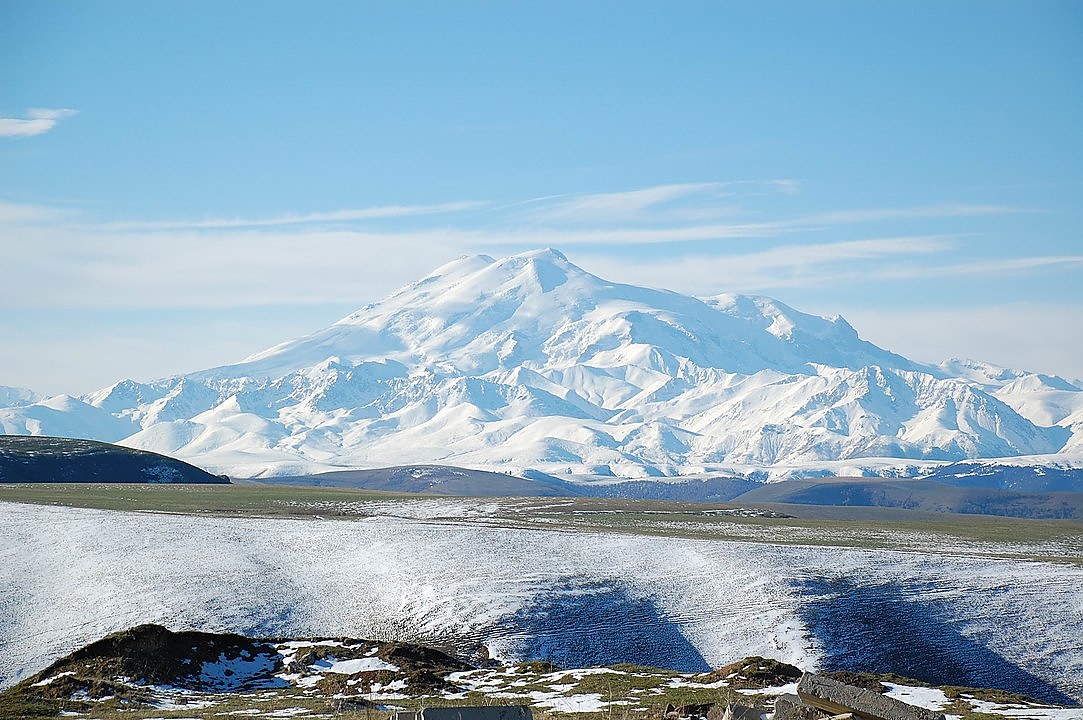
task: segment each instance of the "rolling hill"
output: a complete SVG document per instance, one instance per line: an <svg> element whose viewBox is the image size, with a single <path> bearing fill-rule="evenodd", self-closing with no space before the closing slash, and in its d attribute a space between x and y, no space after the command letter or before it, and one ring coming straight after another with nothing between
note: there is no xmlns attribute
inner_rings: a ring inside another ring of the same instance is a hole
<svg viewBox="0 0 1083 720"><path fill-rule="evenodd" d="M0 436L0 482L39 483L103 482L114 483L183 483L222 484L230 482L226 477L213 475L187 463L151 452L123 447L95 441L35 436Z"/></svg>

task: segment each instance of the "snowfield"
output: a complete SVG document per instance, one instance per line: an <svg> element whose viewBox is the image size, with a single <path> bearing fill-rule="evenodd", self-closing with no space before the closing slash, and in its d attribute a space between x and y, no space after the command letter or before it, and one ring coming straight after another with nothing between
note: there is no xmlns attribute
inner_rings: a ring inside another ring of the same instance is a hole
<svg viewBox="0 0 1083 720"><path fill-rule="evenodd" d="M495 657L548 659L569 668L626 661L697 672L755 653L811 668L858 666L911 671L933 668L955 684L994 684L1055 701L1083 700L1083 567L972 556L815 547L496 527L454 511L465 502L451 501L442 519L388 515L354 520L245 519L120 512L0 503L0 686L7 686L105 633L155 621L175 629L226 630L283 637L349 637L453 643L465 651L485 644Z"/></svg>
<svg viewBox="0 0 1083 720"><path fill-rule="evenodd" d="M1083 459L1083 383L956 359L937 366L921 364L864 341L844 319L805 314L770 298L727 294L703 298L609 282L572 264L556 250L540 250L497 260L486 256L463 257L325 329L253 355L240 363L146 383L126 380L79 398L59 396L31 404L27 394L0 394L0 431L99 439L189 460L205 469L238 477L299 474L339 468L438 463L478 468L533 468L553 473L632 477L679 475L735 468L821 468L840 459L856 470L913 475L936 461L1050 455L1053 462Z"/></svg>

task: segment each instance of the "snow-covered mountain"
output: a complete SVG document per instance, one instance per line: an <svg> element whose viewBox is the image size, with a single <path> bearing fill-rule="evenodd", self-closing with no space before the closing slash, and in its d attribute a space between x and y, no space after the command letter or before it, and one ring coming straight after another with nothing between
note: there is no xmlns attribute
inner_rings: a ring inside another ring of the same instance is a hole
<svg viewBox="0 0 1083 720"><path fill-rule="evenodd" d="M39 397L31 390L24 388L0 385L0 408L26 405L35 402Z"/></svg>
<svg viewBox="0 0 1083 720"><path fill-rule="evenodd" d="M608 282L572 264L556 250L540 250L498 260L485 256L464 257L315 334L278 345L235 364L144 384L126 380L78 399L63 397L24 407L0 409L3 432L87 436L181 457L218 472L251 475L426 462L624 476L669 475L733 466L803 465L868 458L895 458L897 463L1053 454L1083 447L1083 389L1063 380L960 361L924 366L862 340L845 319L811 316L769 298L726 294L705 298Z"/></svg>

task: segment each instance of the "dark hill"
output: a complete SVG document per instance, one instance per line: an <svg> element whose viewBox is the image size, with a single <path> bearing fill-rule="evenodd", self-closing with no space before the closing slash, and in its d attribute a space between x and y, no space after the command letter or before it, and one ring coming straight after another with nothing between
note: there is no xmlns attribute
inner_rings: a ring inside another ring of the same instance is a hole
<svg viewBox="0 0 1083 720"><path fill-rule="evenodd" d="M173 483L228 484L228 478L211 474L187 463L155 453L89 440L49 437L0 435L0 483L69 483L84 482L107 483Z"/></svg>
<svg viewBox="0 0 1083 720"><path fill-rule="evenodd" d="M683 481L669 481L645 479L606 483L573 483L536 470L526 470L521 477L495 472L440 465L410 465L383 468L336 471L311 475L259 478L255 482L263 483L358 488L381 491L452 496L495 497L589 497L664 500L695 502L724 502L761 484L755 481L727 476L690 478Z"/></svg>
<svg viewBox="0 0 1083 720"><path fill-rule="evenodd" d="M1066 519L1083 518L1083 492L1023 492L983 487L960 487L927 480L906 480L871 478L822 478L803 480L792 480L766 484L737 497L734 501L742 503L776 503L846 507L882 507L948 513L993 515L1028 518L1055 518Z"/></svg>
<svg viewBox="0 0 1083 720"><path fill-rule="evenodd" d="M259 478L260 483L308 485L331 487L363 488L369 490L454 496L493 497L571 496L582 494L572 485L544 475L538 478L522 478L501 473L438 465L411 465L382 468L336 471L311 475Z"/></svg>
<svg viewBox="0 0 1083 720"><path fill-rule="evenodd" d="M924 479L959 487L976 487L993 488L1023 492L1083 492L1083 469L1036 466L1024 466L1001 464L986 462L957 462L937 468Z"/></svg>

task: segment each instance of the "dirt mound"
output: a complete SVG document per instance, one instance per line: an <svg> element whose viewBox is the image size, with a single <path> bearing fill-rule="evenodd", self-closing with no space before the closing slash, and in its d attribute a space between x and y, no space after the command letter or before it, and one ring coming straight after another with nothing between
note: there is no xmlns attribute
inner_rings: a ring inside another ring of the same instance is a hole
<svg viewBox="0 0 1083 720"><path fill-rule="evenodd" d="M151 702L153 698L141 685L162 685L197 690L204 686L205 678L201 677L205 664L235 660L251 660L262 656L272 669L277 655L267 643L233 634L215 634L195 632L173 632L159 625L147 624L109 635L74 652L12 688L0 697L0 715L7 717L33 717L55 715L62 711L86 712L90 707L103 708L102 698L106 698L109 706L137 706Z"/></svg>
<svg viewBox="0 0 1083 720"><path fill-rule="evenodd" d="M751 656L715 670L701 677L707 682L723 680L733 689L759 689L779 686L794 682L801 678L802 672L799 668L783 662L758 656Z"/></svg>
<svg viewBox="0 0 1083 720"><path fill-rule="evenodd" d="M457 689L445 680L448 673L475 669L472 665L433 648L392 642L383 642L338 638L331 644L315 644L298 649L285 666L285 671L305 677L319 674L321 678L316 686L328 694L361 695L372 691L374 687L386 686L395 681L403 681L402 690L409 693L420 695ZM331 662L377 658L398 670L381 669L365 670L346 674L339 671L320 670Z"/></svg>
<svg viewBox="0 0 1083 720"><path fill-rule="evenodd" d="M125 677L151 684L166 684L199 690L202 685L198 675L204 663L276 654L268 643L234 634L216 634L188 631L174 632L160 625L146 624L112 634L77 651L55 663L40 674L46 678L69 670L102 678Z"/></svg>

